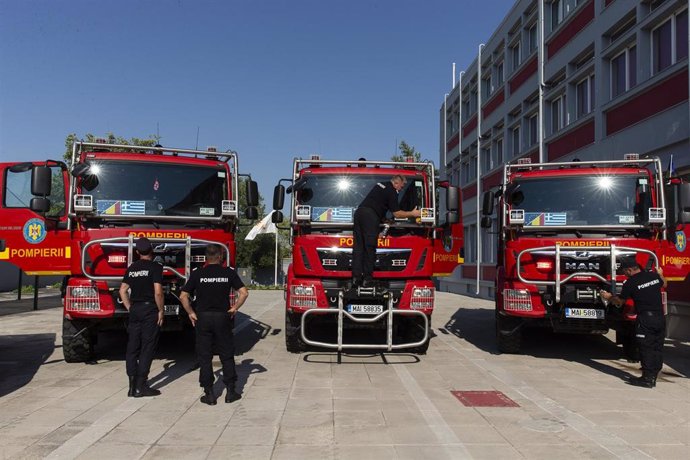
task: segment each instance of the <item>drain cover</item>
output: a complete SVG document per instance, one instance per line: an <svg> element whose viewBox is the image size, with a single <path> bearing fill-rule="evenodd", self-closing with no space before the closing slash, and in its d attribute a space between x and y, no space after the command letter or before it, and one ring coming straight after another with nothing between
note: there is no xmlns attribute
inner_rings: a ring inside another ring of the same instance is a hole
<svg viewBox="0 0 690 460"><path fill-rule="evenodd" d="M471 407L518 407L520 406L500 391L450 391L464 406Z"/></svg>

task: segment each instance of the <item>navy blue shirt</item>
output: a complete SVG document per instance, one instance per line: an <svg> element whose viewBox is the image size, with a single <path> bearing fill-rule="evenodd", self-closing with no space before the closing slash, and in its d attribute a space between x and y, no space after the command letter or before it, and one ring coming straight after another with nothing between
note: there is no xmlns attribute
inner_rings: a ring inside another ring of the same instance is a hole
<svg viewBox="0 0 690 460"><path fill-rule="evenodd" d="M663 280L656 272L646 271L642 271L627 279L623 285L621 293L619 297L623 300L631 298L634 302L636 311L641 312L648 311L663 312L661 290L663 286Z"/></svg>
<svg viewBox="0 0 690 460"><path fill-rule="evenodd" d="M154 289L154 283L158 283L162 284L163 273L163 269L162 265L151 260L140 259L131 264L127 269L123 280L131 289L130 299L132 303L155 302Z"/></svg>
<svg viewBox="0 0 690 460"><path fill-rule="evenodd" d="M230 295L231 289L237 290L245 286L233 268L228 267L224 267L219 264L211 264L193 271L188 281L181 289L191 295L196 295L196 312L227 312L230 307Z"/></svg>
<svg viewBox="0 0 690 460"><path fill-rule="evenodd" d="M398 193L395 189L390 181L384 183L377 183L365 198L359 206L373 209L380 219L384 218L388 210L392 213L401 210L398 201Z"/></svg>

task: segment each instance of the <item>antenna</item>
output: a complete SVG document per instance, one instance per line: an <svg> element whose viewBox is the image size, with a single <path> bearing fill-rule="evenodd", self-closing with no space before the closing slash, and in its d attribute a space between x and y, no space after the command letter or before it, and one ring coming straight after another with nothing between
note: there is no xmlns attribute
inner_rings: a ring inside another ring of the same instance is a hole
<svg viewBox="0 0 690 460"><path fill-rule="evenodd" d="M197 126L196 143L195 151L196 150L198 150L199 133L199 126Z"/></svg>

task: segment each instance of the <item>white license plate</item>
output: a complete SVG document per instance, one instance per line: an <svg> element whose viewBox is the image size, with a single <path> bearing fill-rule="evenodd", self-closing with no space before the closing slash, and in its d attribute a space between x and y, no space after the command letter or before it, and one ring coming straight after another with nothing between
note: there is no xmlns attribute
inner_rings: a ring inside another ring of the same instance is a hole
<svg viewBox="0 0 690 460"><path fill-rule="evenodd" d="M164 305L164 315L178 315L179 313L179 305Z"/></svg>
<svg viewBox="0 0 690 460"><path fill-rule="evenodd" d="M352 304L348 306L348 312L352 313L365 314L369 314L373 315L378 314L383 312L383 305L366 305Z"/></svg>
<svg viewBox="0 0 690 460"><path fill-rule="evenodd" d="M565 308L565 316L568 318L593 319L605 319L605 314L604 310L595 309L573 308Z"/></svg>

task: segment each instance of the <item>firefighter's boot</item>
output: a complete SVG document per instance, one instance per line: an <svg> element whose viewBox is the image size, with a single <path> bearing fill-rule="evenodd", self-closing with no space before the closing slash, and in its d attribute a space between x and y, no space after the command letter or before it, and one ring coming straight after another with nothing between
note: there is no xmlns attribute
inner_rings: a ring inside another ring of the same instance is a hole
<svg viewBox="0 0 690 460"><path fill-rule="evenodd" d="M234 383L227 385L227 389L225 397L225 403L231 403L240 399L241 399L241 395L240 394L236 392Z"/></svg>
<svg viewBox="0 0 690 460"><path fill-rule="evenodd" d="M217 399L213 391L213 387L211 386L207 386L209 387L204 387L204 394L200 399L201 402L208 405L216 405L217 401Z"/></svg>
<svg viewBox="0 0 690 460"><path fill-rule="evenodd" d="M161 394L159 390L149 387L146 377L138 377L136 380L136 386L134 392L134 397L146 397L157 396Z"/></svg>
<svg viewBox="0 0 690 460"><path fill-rule="evenodd" d="M136 389L136 377L134 376L129 376L129 389L127 395L129 397L134 397Z"/></svg>

